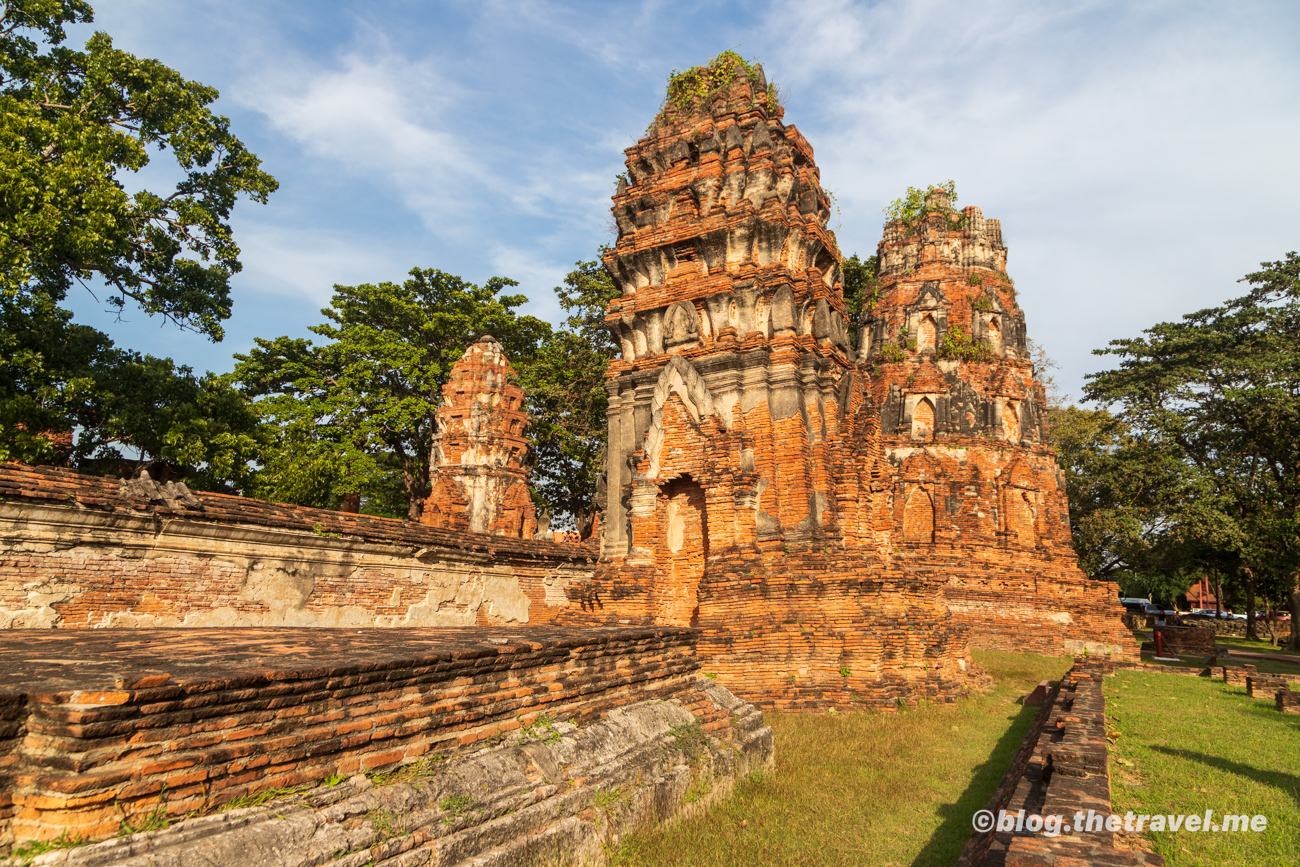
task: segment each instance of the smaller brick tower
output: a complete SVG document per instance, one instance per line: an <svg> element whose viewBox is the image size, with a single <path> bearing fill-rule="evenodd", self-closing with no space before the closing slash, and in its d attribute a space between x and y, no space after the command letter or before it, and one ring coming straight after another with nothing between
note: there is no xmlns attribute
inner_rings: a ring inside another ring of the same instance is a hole
<svg viewBox="0 0 1300 867"><path fill-rule="evenodd" d="M883 528L907 573L944 581L944 596L955 619L970 629L971 645L1054 654L1061 652L1136 655L1136 647L1122 622L1114 584L1089 580L1079 571L1071 537L1065 487L1048 437L1045 395L1036 380L1026 340L1026 322L1009 275L1000 221L985 218L978 207L953 210L948 190L933 188L914 219L888 222L878 248L880 284L862 325L858 362L870 375L892 505Z"/></svg>
<svg viewBox="0 0 1300 867"><path fill-rule="evenodd" d="M443 391L444 401L437 414L438 430L431 453L432 491L425 504L421 523L452 529L531 539L536 533L535 509L530 496L523 462L528 448L522 432L527 424L523 390L515 383L515 373L496 339L487 334L470 346L453 368Z"/></svg>

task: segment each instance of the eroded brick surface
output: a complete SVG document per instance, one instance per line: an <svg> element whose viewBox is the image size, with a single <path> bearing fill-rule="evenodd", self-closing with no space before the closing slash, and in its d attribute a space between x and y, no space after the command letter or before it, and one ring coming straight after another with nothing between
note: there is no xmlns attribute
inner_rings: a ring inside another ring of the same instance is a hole
<svg viewBox="0 0 1300 867"><path fill-rule="evenodd" d="M431 454L431 493L423 505L422 524L531 540L537 531L535 509L528 489L524 464L528 446L523 433L527 423L523 390L514 382L516 375L498 342L488 334L471 345L452 369L443 390L443 402L437 413L438 432Z"/></svg>
<svg viewBox="0 0 1300 867"><path fill-rule="evenodd" d="M189 491L180 485L80 475L68 470L0 463L0 627L341 626L415 627L525 624L551 621L567 603L564 588L572 581L590 574L595 553L586 546L454 531L409 522Z"/></svg>
<svg viewBox="0 0 1300 867"><path fill-rule="evenodd" d="M92 836L113 834L124 818L135 820L159 807L172 816L213 808L245 793L317 782L328 776L382 771L427 757L475 749L544 715L581 723L630 702L676 697L700 711L705 728L721 719L699 697L693 631L670 628L536 630L377 630L289 629L78 631L26 630L0 634L0 813L0 839L50 839L63 831Z"/></svg>

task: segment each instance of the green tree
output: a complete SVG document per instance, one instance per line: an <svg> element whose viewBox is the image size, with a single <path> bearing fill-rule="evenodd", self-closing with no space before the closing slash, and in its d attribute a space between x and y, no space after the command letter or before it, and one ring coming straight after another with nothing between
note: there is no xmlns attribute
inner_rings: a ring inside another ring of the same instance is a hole
<svg viewBox="0 0 1300 867"><path fill-rule="evenodd" d="M1073 540L1081 569L1092 578L1119 581L1127 587L1139 583L1146 591L1168 600L1183 592L1187 565L1177 531L1181 503L1186 503L1191 492L1184 465L1175 452L1133 434L1127 423L1104 409L1092 410L1071 406L1049 409L1049 423L1058 462L1065 477Z"/></svg>
<svg viewBox="0 0 1300 867"><path fill-rule="evenodd" d="M250 406L224 379L208 374L201 377L174 362L120 349L101 331L73 323L71 314L41 294L0 300L0 456L30 463L70 462L93 467L97 461L115 469L122 461L166 461L177 466L187 483L202 489L240 491L251 475L250 465L261 447L258 421ZM54 445L62 434L69 444L60 451ZM73 448L70 435L74 429L79 432Z"/></svg>
<svg viewBox="0 0 1300 867"><path fill-rule="evenodd" d="M1294 622L1300 621L1300 256L1293 252L1283 261L1262 264L1262 270L1243 277L1251 291L1222 305L1184 316L1181 322L1159 323L1139 338L1112 341L1109 348L1097 352L1121 357L1120 368L1091 376L1086 398L1120 408L1119 417L1139 436L1177 452L1181 460L1196 473L1199 509L1182 524L1200 541L1240 559L1247 590L1249 626L1254 627L1255 590L1262 575L1282 574ZM1292 645L1300 649L1300 630L1292 630Z"/></svg>
<svg viewBox="0 0 1300 867"><path fill-rule="evenodd" d="M878 276L878 257L874 255L861 260L856 253L842 261L843 292L846 308L846 317L850 327L850 339L856 349L859 329L864 313L872 309L877 302Z"/></svg>
<svg viewBox="0 0 1300 867"><path fill-rule="evenodd" d="M430 488L430 457L442 387L453 365L476 338L489 332L501 343L513 365L528 366L551 331L548 323L515 312L527 297L500 293L517 283L497 276L479 286L437 270L415 268L406 282L337 286L329 307L321 311L328 321L309 329L327 342L291 338L259 339L248 354L237 354L235 376L244 394L254 400L264 420L280 433L259 482L259 492L283 500L332 506L343 494L358 493L372 505L390 501L399 481L402 515L417 521Z"/></svg>
<svg viewBox="0 0 1300 867"><path fill-rule="evenodd" d="M258 443L247 404L220 378L116 347L106 334L72 322L72 315L60 306L72 285L101 281L108 291L107 302L120 310L129 303L218 341L222 323L230 314L229 279L241 268L228 221L235 201L241 194L264 203L277 184L209 106L218 94L161 64L115 49L106 33L94 33L82 52L65 46L65 25L91 22L94 12L85 0L12 0L0 6L0 346L4 378L0 383L0 455L29 462L133 459L173 461L195 486L235 489L246 481ZM149 164L151 151L169 153L182 177L170 190L128 193L126 180ZM77 430L76 446L54 446Z"/></svg>
<svg viewBox="0 0 1300 867"><path fill-rule="evenodd" d="M65 25L92 21L94 12L85 0L11 0L0 7L0 291L9 299L36 293L60 303L73 283L99 278L110 288L109 303L122 308L128 301L217 340L222 336L221 322L230 316L229 278L241 268L228 221L235 199L242 194L264 203L277 184L229 129L229 121L208 109L218 91L187 79L158 61L138 58L114 47L108 34L95 32L81 52L64 46ZM127 192L121 178L147 166L151 149L169 152L184 176L169 192Z"/></svg>
<svg viewBox="0 0 1300 867"><path fill-rule="evenodd" d="M606 307L619 292L600 261L578 262L555 292L568 318L542 345L531 363L518 365L527 395L534 500L563 523L572 522L584 539L590 535L596 510L596 492L603 466L607 435L608 396L605 387L605 376L609 363L621 350L612 332L603 325Z"/></svg>

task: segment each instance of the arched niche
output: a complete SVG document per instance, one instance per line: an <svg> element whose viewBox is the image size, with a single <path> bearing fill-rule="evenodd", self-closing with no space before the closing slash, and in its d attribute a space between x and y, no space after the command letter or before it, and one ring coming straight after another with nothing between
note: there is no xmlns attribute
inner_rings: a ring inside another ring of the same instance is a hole
<svg viewBox="0 0 1300 867"><path fill-rule="evenodd" d="M936 324L932 315L926 314L920 320L917 333L917 352L934 352L936 348L937 332Z"/></svg>
<svg viewBox="0 0 1300 867"><path fill-rule="evenodd" d="M935 423L935 408L933 403L928 397L919 399L913 408L911 418L911 440L916 441L927 441L933 438Z"/></svg>
<svg viewBox="0 0 1300 867"><path fill-rule="evenodd" d="M656 516L663 531L662 546L655 559L660 568L660 577L655 586L654 617L656 623L679 626L692 626L698 623L698 590L709 552L706 499L703 488L687 474L660 484L657 497Z"/></svg>
<svg viewBox="0 0 1300 867"><path fill-rule="evenodd" d="M1009 528L1011 534L1022 546L1033 547L1038 544L1038 535L1037 526L1038 508L1032 493L1021 489L1008 489L1009 508L1008 512Z"/></svg>
<svg viewBox="0 0 1300 867"><path fill-rule="evenodd" d="M1000 351L1002 347L1002 329L1000 319L997 315L993 315L988 320L986 326L986 334L988 342L995 351Z"/></svg>
<svg viewBox="0 0 1300 867"><path fill-rule="evenodd" d="M934 542L935 513L933 500L928 492L920 486L912 487L905 503L903 515L903 536L905 541L917 543L930 543Z"/></svg>
<svg viewBox="0 0 1300 867"><path fill-rule="evenodd" d="M663 407L672 394L678 394L684 407L695 424L700 425L710 416L716 416L724 429L730 430L732 423L731 411L725 407L717 407L707 386L697 370L684 357L675 354L671 356L661 372L651 399L651 423L643 444L649 460L647 478L658 479L665 433L663 423Z"/></svg>
<svg viewBox="0 0 1300 867"><path fill-rule="evenodd" d="M1021 430L1019 404L1009 400L1002 409L1002 426L1004 435L1009 442L1018 443L1021 438Z"/></svg>

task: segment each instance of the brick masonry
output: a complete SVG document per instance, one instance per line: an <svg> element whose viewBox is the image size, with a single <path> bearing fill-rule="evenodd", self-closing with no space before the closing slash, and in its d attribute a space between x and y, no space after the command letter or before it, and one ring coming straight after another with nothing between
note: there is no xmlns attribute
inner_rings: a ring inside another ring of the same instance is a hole
<svg viewBox="0 0 1300 867"><path fill-rule="evenodd" d="M1288 688L1278 690L1275 695L1277 709L1281 712L1289 714L1300 714L1300 692Z"/></svg>
<svg viewBox="0 0 1300 867"><path fill-rule="evenodd" d="M696 709L706 731L722 732L731 718L699 696L693 630L658 627L570 631L536 626L525 630L440 629L434 630L242 629L231 630L13 631L0 637L0 841L53 838L63 832L94 837L114 834L124 818L135 823L159 807L170 817L212 809L245 793L320 781L329 775L380 772L422 759L477 749L545 715L579 724L597 719L613 708L646 700L675 698Z"/></svg>
<svg viewBox="0 0 1300 867"><path fill-rule="evenodd" d="M1045 867L1052 865L1109 865L1113 867L1162 866L1165 860L1150 851L1118 846L1115 834L1102 830L1075 832L1073 825L1076 812L1090 810L1104 817L1112 814L1102 678L1113 668L1100 662L1075 662L1037 718L1010 769L986 809L996 816L1002 809L1011 814L1066 816L1066 828L1055 838L1023 831L992 831L973 834L958 863L959 867Z"/></svg>
<svg viewBox="0 0 1300 867"><path fill-rule="evenodd" d="M1155 626L1153 630L1161 636L1163 646L1172 652L1178 652L1210 654L1215 652L1215 633L1213 629L1196 627L1160 626Z"/></svg>
<svg viewBox="0 0 1300 867"><path fill-rule="evenodd" d="M926 697L947 700L982 681L968 655L969 643L1054 654L1071 651L1137 655L1112 584L1087 581L1074 563L1063 486L1043 425L1042 401L1024 345L1024 324L1007 279L999 225L969 208L955 219L911 229L891 223L881 244L884 281L855 353L845 312L839 250L827 226L831 209L808 143L769 100L758 68L688 106L667 105L641 140L625 151L627 170L612 201L619 236L604 262L621 291L605 319L623 345L609 372L609 440L600 564L592 580L571 584L565 622L666 623L700 626L702 664L749 701L777 707L889 706ZM936 354L963 321L971 338L992 346L985 360L939 359ZM904 323L921 342L898 344Z"/></svg>
<svg viewBox="0 0 1300 867"><path fill-rule="evenodd" d="M392 627L519 625L551 621L568 603L565 590L572 581L591 575L595 553L586 546L448 530L404 521L291 506L217 494L193 493L178 484L86 476L60 469L0 463L0 628L33 627L309 626Z"/></svg>
<svg viewBox="0 0 1300 867"><path fill-rule="evenodd" d="M529 539L537 533L535 510L528 487L524 462L528 450L524 432L528 422L523 391L515 381L516 375L495 338L487 334L471 345L453 367L442 390L443 402L437 413L438 430L430 459L432 491L424 504L421 523L450 529Z"/></svg>
<svg viewBox="0 0 1300 867"><path fill-rule="evenodd" d="M568 722L549 722L511 733L502 743L468 755L409 765L394 774L354 778L285 797L265 806L244 808L172 823L166 830L139 833L35 858L33 867L57 863L66 867L184 867L191 864L250 865L273 864L396 867L415 864L491 867L524 864L604 864L625 833L696 814L730 792L735 782L750 773L772 770L772 733L756 710L703 677L676 699L643 701L615 708L604 719L579 728Z"/></svg>

